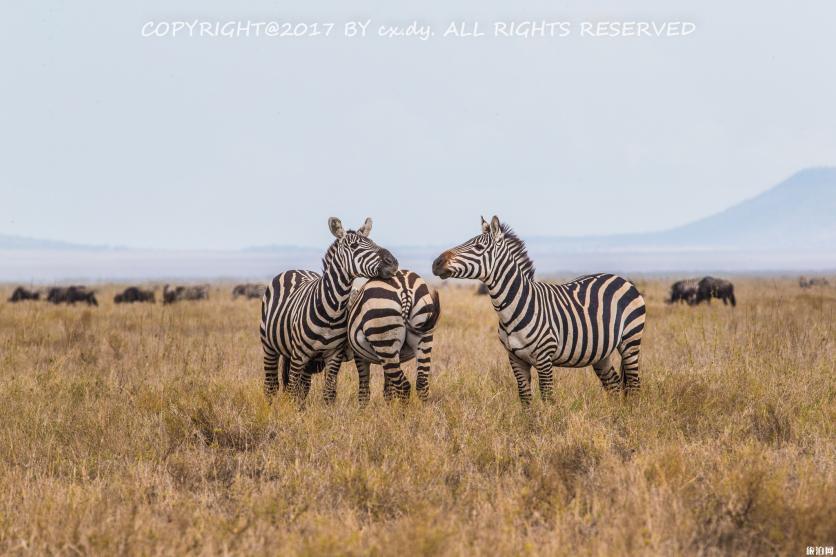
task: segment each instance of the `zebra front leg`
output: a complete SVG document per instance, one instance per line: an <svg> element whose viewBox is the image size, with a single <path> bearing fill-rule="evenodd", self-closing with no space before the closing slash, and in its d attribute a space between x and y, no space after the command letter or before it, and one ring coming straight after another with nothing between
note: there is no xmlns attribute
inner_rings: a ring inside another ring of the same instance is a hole
<svg viewBox="0 0 836 557"><path fill-rule="evenodd" d="M593 369L601 382L603 387L606 391L611 392L618 389L621 385L620 377L613 364L613 354L611 354L599 361L593 364Z"/></svg>
<svg viewBox="0 0 836 557"><path fill-rule="evenodd" d="M420 400L426 401L428 397L429 387L429 377L431 369L431 356L433 340L433 335L424 335L420 340L418 344L416 356L417 371L416 378L416 392Z"/></svg>
<svg viewBox="0 0 836 557"><path fill-rule="evenodd" d="M343 360L343 351L339 350L327 359L325 363L325 378L324 383L323 398L326 403L333 403L336 397L338 373Z"/></svg>
<svg viewBox="0 0 836 557"><path fill-rule="evenodd" d="M278 390L278 372L279 364L283 363L280 356L271 349L265 346L264 347L263 361L264 365L264 384L263 386L265 395L268 399L272 403L272 398Z"/></svg>
<svg viewBox="0 0 836 557"><path fill-rule="evenodd" d="M521 403L525 405L529 405L531 401L531 389L530 385L531 373L531 364L522 360L509 351L509 360L517 383L519 396Z"/></svg>
<svg viewBox="0 0 836 557"><path fill-rule="evenodd" d="M355 364L358 371L358 377L359 387L358 400L361 407L365 407L368 403L370 398L370 362L364 359L359 356L355 355Z"/></svg>
<svg viewBox="0 0 836 557"><path fill-rule="evenodd" d="M388 400L394 395L405 402L409 399L411 388L411 384L401 369L400 356L397 354L391 358L383 361L384 378L389 380L389 390L390 394ZM384 388L384 398L386 398L386 388Z"/></svg>
<svg viewBox="0 0 836 557"><path fill-rule="evenodd" d="M551 401L553 398L553 365L550 357L537 363L536 367L537 371L541 398L544 401Z"/></svg>

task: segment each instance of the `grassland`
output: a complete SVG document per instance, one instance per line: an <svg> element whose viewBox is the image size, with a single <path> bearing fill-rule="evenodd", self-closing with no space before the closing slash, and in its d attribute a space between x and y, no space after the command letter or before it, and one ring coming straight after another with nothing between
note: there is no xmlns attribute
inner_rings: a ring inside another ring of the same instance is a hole
<svg viewBox="0 0 836 557"><path fill-rule="evenodd" d="M219 288L209 302L123 307L110 304L115 287L102 287L99 308L0 303L0 552L10 554L165 554L436 555L804 554L806 546L836 544L836 288L802 292L793 281L761 279L737 281L738 308L665 306L665 284L656 280L639 284L648 302L648 326L643 346L642 393L630 399L604 394L591 370L557 370L554 404L521 408L506 358L496 338L496 319L488 300L467 288L441 288L443 314L436 337L429 403L385 404L379 367L374 374L372 404L359 410L354 364L343 365L336 406L321 403L321 377L315 380L309 405L301 412L287 399L268 406L262 395L257 301L233 301Z"/></svg>

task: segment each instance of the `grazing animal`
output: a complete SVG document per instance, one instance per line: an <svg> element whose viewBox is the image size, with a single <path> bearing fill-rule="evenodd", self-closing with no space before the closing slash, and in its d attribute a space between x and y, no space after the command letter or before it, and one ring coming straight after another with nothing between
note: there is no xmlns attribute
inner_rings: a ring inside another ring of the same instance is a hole
<svg viewBox="0 0 836 557"><path fill-rule="evenodd" d="M431 291L425 281L415 272L399 269L390 279L372 279L364 284L359 291L351 291L348 314L348 343L358 370L360 404L366 404L369 399L369 372L371 363L383 365L384 374L384 397L388 400L394 394L403 400L409 397L411 386L401 368L401 364L417 357L416 392L421 400L426 400L428 394L433 332L440 315L440 305L437 292Z"/></svg>
<svg viewBox="0 0 836 557"><path fill-rule="evenodd" d="M733 284L727 280L714 278L709 276L704 278L699 281L697 294L695 303L700 304L703 300L710 304L711 298L717 298L722 300L724 305L731 303L732 307L736 307L736 301Z"/></svg>
<svg viewBox="0 0 836 557"><path fill-rule="evenodd" d="M324 256L322 274L311 271L295 270L279 274L272 281L263 297L260 333L264 355L265 393L270 398L278 389L278 368L282 369L282 386L302 401L310 389L311 374L325 368L324 399L332 402L336 396L337 375L344 357L347 323L347 308L353 280L358 277L389 279L397 272L398 262L389 251L378 246L368 237L373 223L369 218L357 231L345 230L339 219L331 217L328 222L330 231L336 238Z"/></svg>
<svg viewBox="0 0 836 557"><path fill-rule="evenodd" d="M488 295L489 293L488 287L487 287L485 283L480 283L476 291L476 295Z"/></svg>
<svg viewBox="0 0 836 557"><path fill-rule="evenodd" d="M152 290L144 290L138 287L132 286L127 288L121 293L115 295L114 299L114 303L118 304L127 303L142 303L147 302L152 303L156 302L155 292Z"/></svg>
<svg viewBox="0 0 836 557"><path fill-rule="evenodd" d="M666 302L670 304L678 302L685 302L689 305L692 305L696 303L697 293L699 283L699 279L688 279L675 282L671 287L670 293L670 297Z"/></svg>
<svg viewBox="0 0 836 557"><path fill-rule="evenodd" d="M822 277L814 277L809 279L803 276L799 280L799 286L804 289L808 288L829 286L829 282L826 278Z"/></svg>
<svg viewBox="0 0 836 557"><path fill-rule="evenodd" d="M247 299L258 299L262 298L267 288L266 285L258 284L242 284L235 286L232 292L232 296L234 300L243 297Z"/></svg>
<svg viewBox="0 0 836 557"><path fill-rule="evenodd" d="M8 300L8 302L12 303L16 303L22 301L32 300L36 301L40 299L41 292L37 291L31 291L19 285L14 291Z"/></svg>
<svg viewBox="0 0 836 557"><path fill-rule="evenodd" d="M65 303L74 306L76 302L84 302L88 305L99 306L94 291L89 290L84 286L71 286L67 287L53 287L48 290L47 301L54 304L58 304Z"/></svg>
<svg viewBox="0 0 836 557"><path fill-rule="evenodd" d="M525 243L495 216L489 224L482 218L482 233L463 243L442 253L433 263L433 273L442 278L461 278L478 279L487 285L493 305L499 316L499 338L506 349L516 381L521 402L527 405L531 399L531 366L535 367L539 378L541 397L545 400L552 399L553 367L583 367L591 365L606 390L622 389L626 392L638 390L640 385L639 374L640 345L645 322L645 302L633 284L621 277L610 274L587 275L563 284L554 284L537 281L534 277L534 265L527 253ZM616 350L621 356L621 373L615 370L614 354Z"/></svg>
<svg viewBox="0 0 836 557"><path fill-rule="evenodd" d="M165 284L163 292L163 304L169 304L181 301L205 300L209 298L209 285L187 286L178 286L173 289L169 289L169 285Z"/></svg>

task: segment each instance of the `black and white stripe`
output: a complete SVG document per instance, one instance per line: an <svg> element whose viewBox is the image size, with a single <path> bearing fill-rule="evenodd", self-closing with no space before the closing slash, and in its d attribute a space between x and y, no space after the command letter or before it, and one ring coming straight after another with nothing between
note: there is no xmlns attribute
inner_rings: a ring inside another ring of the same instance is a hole
<svg viewBox="0 0 836 557"><path fill-rule="evenodd" d="M411 386L401 367L402 363L417 357L416 392L423 401L428 397L433 333L440 314L440 305L437 292L431 290L423 279L416 273L406 270L400 270L390 279L376 279L368 281L352 298L349 311L348 326L348 344L353 354L359 377L359 398L362 405L369 401L369 372L371 363L383 365L384 374L384 397L388 400L394 395L402 399L409 398Z"/></svg>
<svg viewBox="0 0 836 557"><path fill-rule="evenodd" d="M324 399L332 402L336 395L337 375L344 356L347 318L347 304L353 280L357 277L391 277L397 270L397 261L388 250L379 247L368 237L372 224L370 218L356 231L344 230L338 218L330 218L328 226L336 238L323 258L323 275L310 271L287 271L274 278L263 296L260 332L264 354L265 392L268 396L274 394L278 387L278 369L282 368L282 385L302 400L307 396L311 381L311 374L325 369Z"/></svg>
<svg viewBox="0 0 836 557"><path fill-rule="evenodd" d="M535 280L533 263L527 254L525 244L494 216L490 224L482 220L482 234L441 254L433 263L433 272L444 279L449 277L478 279L487 285L495 309L499 316L499 337L506 349L518 386L520 399L527 404L531 398L531 366L537 370L542 398L551 399L553 380L552 367L583 367L591 365L606 389L638 390L640 346L645 320L645 302L634 285L624 278L610 274L587 275L563 284L551 284ZM615 352L621 355L621 374L615 368Z"/></svg>

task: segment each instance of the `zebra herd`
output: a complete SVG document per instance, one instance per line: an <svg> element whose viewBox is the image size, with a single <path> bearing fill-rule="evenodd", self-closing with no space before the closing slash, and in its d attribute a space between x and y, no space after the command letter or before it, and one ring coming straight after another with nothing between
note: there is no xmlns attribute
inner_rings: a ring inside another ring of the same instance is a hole
<svg viewBox="0 0 836 557"><path fill-rule="evenodd" d="M339 219L330 218L328 226L335 239L323 258L323 272L289 271L276 275L263 296L260 329L264 358L264 392L271 398L281 385L301 402L307 397L313 373L324 372L324 400L335 400L338 371L344 359L353 357L359 374L359 401L364 405L369 399L369 364L382 364L384 371L384 398L408 399L411 387L401 368L403 361L417 359L416 391L422 400L428 395L433 333L441 312L438 296L417 273L398 269L397 258L368 238L373 224L369 218L357 231L344 229ZM635 286L626 279L610 274L587 275L564 284L550 284L534 279L534 267L523 241L494 215L490 223L482 219L480 235L442 253L433 263L433 273L440 278L478 279L485 285L499 318L499 337L507 352L522 404L531 402L531 368L536 370L542 399L552 399L553 367L593 367L605 390L639 390L639 365L641 341L645 320L645 302ZM351 292L354 278L369 279L359 291ZM620 356L620 370L616 369L616 351Z"/></svg>

